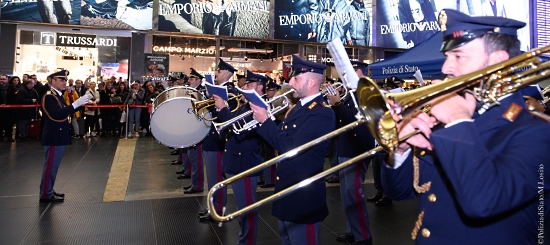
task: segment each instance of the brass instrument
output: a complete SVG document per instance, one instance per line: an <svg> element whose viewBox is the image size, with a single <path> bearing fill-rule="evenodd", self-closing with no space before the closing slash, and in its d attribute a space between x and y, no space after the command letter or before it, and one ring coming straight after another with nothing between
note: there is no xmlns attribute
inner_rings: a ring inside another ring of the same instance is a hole
<svg viewBox="0 0 550 245"><path fill-rule="evenodd" d="M243 131L250 130L256 127L259 122L254 119L248 122L244 119L253 113L252 109L229 120L221 123L212 122L218 134L221 134L221 131L230 126L233 126L233 133L238 134ZM280 106L275 106L272 108L268 108L268 113L274 121L274 116L289 107L290 101L286 95L294 92L294 89L290 89L284 93L279 95L272 98L268 101L266 103L271 107L272 103L281 99L284 101Z"/></svg>
<svg viewBox="0 0 550 245"><path fill-rule="evenodd" d="M348 94L348 90L346 86L342 83L341 82L337 82L333 84L327 84L327 86L323 88L320 89L321 94L326 97L328 95L336 95L336 90L342 88L344 89L344 93L340 94L340 101L343 101L347 95Z"/></svg>
<svg viewBox="0 0 550 245"><path fill-rule="evenodd" d="M535 49L505 61L471 73L452 79L446 79L439 83L407 92L382 94L374 81L367 77L360 78L357 89L359 108L358 121L354 122L285 153L224 181L218 183L208 192L208 208L212 218L221 222L226 222L259 207L272 202L285 196L298 189L324 177L374 155L376 153L384 150L390 153L395 153L398 143L420 132L418 130L398 139L397 122L393 120L392 113L404 120L408 115L413 115L435 98L452 93L468 90L482 103L485 110L499 104L498 99L550 76L550 61L542 63L538 57L542 54L550 51L550 45L541 48ZM286 159L293 157L323 141L330 139L363 123L367 123L372 135L379 142L379 146L336 166L304 180L292 186L233 213L222 216L216 213L213 207L213 197L216 191L236 181ZM517 73L518 69L529 65L533 68ZM392 100L392 107L387 101Z"/></svg>
<svg viewBox="0 0 550 245"><path fill-rule="evenodd" d="M217 119L217 117L211 118L207 117L208 112L210 112L206 109L213 106L215 106L214 98L210 98L205 100L199 101L191 101L194 114L200 118L206 121L213 121ZM228 101L235 99L236 103L237 101L237 106L232 110L230 111L233 113L238 110L240 106L241 102L240 102L242 95L236 95L232 93L228 93Z"/></svg>

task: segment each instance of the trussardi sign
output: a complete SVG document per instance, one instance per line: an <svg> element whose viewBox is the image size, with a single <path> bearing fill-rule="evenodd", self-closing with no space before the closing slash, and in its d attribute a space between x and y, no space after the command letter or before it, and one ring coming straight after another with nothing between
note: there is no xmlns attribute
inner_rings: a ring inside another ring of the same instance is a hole
<svg viewBox="0 0 550 245"><path fill-rule="evenodd" d="M77 47L94 48L98 46L102 46L115 47L117 46L117 37L98 37L95 35L84 35L80 34L62 33L57 33L56 41L56 45L59 46Z"/></svg>

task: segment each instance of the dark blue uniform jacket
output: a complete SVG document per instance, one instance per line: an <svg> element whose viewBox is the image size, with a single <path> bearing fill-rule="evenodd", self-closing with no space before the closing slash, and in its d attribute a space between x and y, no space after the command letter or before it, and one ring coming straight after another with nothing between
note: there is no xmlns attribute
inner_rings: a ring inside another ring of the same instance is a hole
<svg viewBox="0 0 550 245"><path fill-rule="evenodd" d="M66 105L63 97L59 95L53 89L42 98L42 106L44 125L41 141L42 145L47 146L67 145L71 144L70 129L70 124L68 120L68 116L76 111L72 105Z"/></svg>

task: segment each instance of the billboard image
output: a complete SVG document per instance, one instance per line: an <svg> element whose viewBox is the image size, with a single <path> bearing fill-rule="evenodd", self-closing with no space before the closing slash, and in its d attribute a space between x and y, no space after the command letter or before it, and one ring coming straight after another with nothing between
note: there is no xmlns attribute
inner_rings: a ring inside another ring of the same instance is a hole
<svg viewBox="0 0 550 245"><path fill-rule="evenodd" d="M169 61L169 55L151 54L146 54L145 57L146 57L145 62L145 72L146 76L159 77L164 77L168 76L169 66L168 67Z"/></svg>
<svg viewBox="0 0 550 245"><path fill-rule="evenodd" d="M275 4L274 25L274 38L279 39L325 43L340 38L344 44L353 45L361 45L366 46L370 45L371 39L370 23L371 19L370 11L366 7L364 1L360 0L318 0L304 1L280 0Z"/></svg>
<svg viewBox="0 0 550 245"><path fill-rule="evenodd" d="M451 9L457 9L456 1L436 0L402 0L398 1L380 0L376 6L377 15L376 28L376 46L395 48L411 48L427 39L440 30L437 18L439 11L446 8Z"/></svg>
<svg viewBox="0 0 550 245"><path fill-rule="evenodd" d="M84 0L80 1L74 1L82 4L80 17L81 25L118 29L152 30L153 8L152 10L153 0Z"/></svg>
<svg viewBox="0 0 550 245"><path fill-rule="evenodd" d="M472 16L494 16L510 18L526 23L526 26L518 31L518 38L521 43L521 51L527 51L531 49L530 29L529 0L460 0L460 11Z"/></svg>
<svg viewBox="0 0 550 245"><path fill-rule="evenodd" d="M80 24L80 17L81 7L79 1L63 0L55 0L57 1L45 0L25 1L19 0L2 0L1 6L1 11L0 20L8 20L47 23L58 24L72 24L76 25Z"/></svg>
<svg viewBox="0 0 550 245"><path fill-rule="evenodd" d="M207 0L160 0L159 4L158 21L158 31L178 32L198 34L206 34L254 38L268 38L269 32L269 16L270 0L239 0L229 1Z"/></svg>

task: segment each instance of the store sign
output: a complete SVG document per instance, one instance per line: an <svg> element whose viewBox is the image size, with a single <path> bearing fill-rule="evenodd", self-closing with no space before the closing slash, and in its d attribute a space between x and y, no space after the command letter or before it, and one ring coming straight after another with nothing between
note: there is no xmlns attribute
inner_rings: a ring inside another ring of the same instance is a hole
<svg viewBox="0 0 550 245"><path fill-rule="evenodd" d="M201 48L177 47L157 46L153 46L153 50L154 52L165 53L175 53L190 54L194 54L211 55L215 54L215 49L209 48Z"/></svg>
<svg viewBox="0 0 550 245"><path fill-rule="evenodd" d="M40 43L40 45L55 45L54 40L55 42L55 33L51 32L40 32L41 36Z"/></svg>
<svg viewBox="0 0 550 245"><path fill-rule="evenodd" d="M235 68L249 68L251 67L251 63L249 62L234 62L228 61L230 62L226 62L228 63Z"/></svg>
<svg viewBox="0 0 550 245"><path fill-rule="evenodd" d="M117 37L98 37L95 35L84 35L80 34L62 33L57 33L56 44L58 46L78 47L93 48L100 46L115 47L117 46Z"/></svg>

